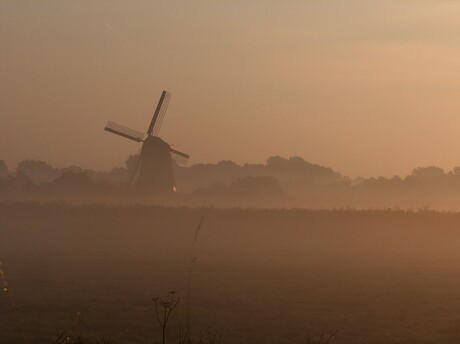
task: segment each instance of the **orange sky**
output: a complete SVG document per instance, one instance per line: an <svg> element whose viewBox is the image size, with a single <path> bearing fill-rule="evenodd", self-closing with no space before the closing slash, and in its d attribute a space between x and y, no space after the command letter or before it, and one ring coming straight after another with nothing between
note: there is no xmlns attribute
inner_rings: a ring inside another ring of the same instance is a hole
<svg viewBox="0 0 460 344"><path fill-rule="evenodd" d="M270 155L303 156L306 160L331 167L348 176L406 175L416 166L436 165L448 169L460 164L460 2L444 0L304 0L152 1L98 0L92 1L0 0L0 157L12 168L22 159L42 159L57 166L76 165L96 169L106 169L123 164L126 156L139 150L139 145L103 131L106 121L110 119L138 130L146 131L162 88L171 91L173 96L159 136L191 156L190 164L228 159L238 162L263 162Z"/></svg>

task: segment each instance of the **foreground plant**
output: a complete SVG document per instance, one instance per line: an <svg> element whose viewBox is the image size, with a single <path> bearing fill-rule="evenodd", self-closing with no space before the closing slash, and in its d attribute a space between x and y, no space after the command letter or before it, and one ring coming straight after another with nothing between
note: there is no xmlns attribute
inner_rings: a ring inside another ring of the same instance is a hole
<svg viewBox="0 0 460 344"><path fill-rule="evenodd" d="M168 322L170 318L171 314L179 302L180 298L174 290L168 293L167 297L163 298L163 299L158 297L152 298L155 304L155 309L157 320L162 330L162 343L165 344L166 342L166 331Z"/></svg>
<svg viewBox="0 0 460 344"><path fill-rule="evenodd" d="M17 312L15 304L7 281L2 262L0 260L0 279L2 286L2 290L5 295L6 295L12 315L22 336L23 341L25 344L29 344L29 342L25 332L21 321Z"/></svg>
<svg viewBox="0 0 460 344"><path fill-rule="evenodd" d="M69 331L61 331L63 332L58 332L54 341L53 340L53 344L88 344L90 343L90 339L80 334L76 335L75 335Z"/></svg>
<svg viewBox="0 0 460 344"><path fill-rule="evenodd" d="M209 328L205 331L200 333L198 337L193 337L190 330L185 329L181 327L179 329L179 337L178 344L221 344L223 340L223 334L222 330L214 330Z"/></svg>
<svg viewBox="0 0 460 344"><path fill-rule="evenodd" d="M328 336L326 336L323 332L319 337L315 337L308 334L307 335L306 339L305 344L327 344L331 343L331 342L336 335L336 332Z"/></svg>
<svg viewBox="0 0 460 344"><path fill-rule="evenodd" d="M69 329L62 331L58 331L54 340L52 343L55 344L111 344L113 343L109 338L104 338L96 339L84 336L82 332L83 325L81 321L81 313L77 312L74 317L71 324Z"/></svg>
<svg viewBox="0 0 460 344"><path fill-rule="evenodd" d="M97 339L92 339L88 337L86 337L80 334L76 335L72 334L71 331L63 331L57 333L55 338L52 343L55 344L110 344L114 343L109 339L107 338Z"/></svg>

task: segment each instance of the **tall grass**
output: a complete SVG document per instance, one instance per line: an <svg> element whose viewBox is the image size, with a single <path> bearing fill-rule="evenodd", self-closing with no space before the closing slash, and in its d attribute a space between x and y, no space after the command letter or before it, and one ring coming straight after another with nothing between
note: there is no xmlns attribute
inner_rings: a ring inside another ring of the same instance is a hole
<svg viewBox="0 0 460 344"><path fill-rule="evenodd" d="M205 216L202 215L194 233L192 244L191 258L188 273L187 287L186 296L186 329L190 334L191 326L190 301L191 297L191 293L192 275L194 268L195 263L197 259L196 246L198 238Z"/></svg>
<svg viewBox="0 0 460 344"><path fill-rule="evenodd" d="M2 283L2 289L8 300L10 310L17 326L18 330L21 334L24 343L27 344L29 343L28 339L25 333L23 325L19 317L13 297L11 293L11 290L7 281L5 272L3 266L3 264L0 260L0 279Z"/></svg>

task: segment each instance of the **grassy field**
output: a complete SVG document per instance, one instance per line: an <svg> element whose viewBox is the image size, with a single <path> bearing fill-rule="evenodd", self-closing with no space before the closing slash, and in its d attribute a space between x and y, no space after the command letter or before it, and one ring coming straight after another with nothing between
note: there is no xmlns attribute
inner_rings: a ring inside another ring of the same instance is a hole
<svg viewBox="0 0 460 344"><path fill-rule="evenodd" d="M372 211L334 210L312 211L306 210L204 209L89 205L82 206L0 203L0 256L20 320L31 343L51 343L56 331L70 328L78 311L81 315L78 326L88 336L109 336L117 343L160 343L161 336L151 296L164 296L169 290L177 290L182 298L171 319L169 342L176 342L179 325L185 323L186 296L191 258L197 256L192 273L191 309L192 327L195 333L210 327L223 330L226 343L305 343L306 334L337 333L333 343L460 343L460 213L416 212L377 210ZM6 295L0 295L0 344L22 343L17 325L12 316ZM205 218L193 253L192 243L196 227L203 214Z"/></svg>

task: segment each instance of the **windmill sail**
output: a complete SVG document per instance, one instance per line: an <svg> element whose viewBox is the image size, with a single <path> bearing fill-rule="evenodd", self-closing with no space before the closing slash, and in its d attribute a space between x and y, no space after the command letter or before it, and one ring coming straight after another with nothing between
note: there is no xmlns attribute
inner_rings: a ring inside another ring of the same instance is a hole
<svg viewBox="0 0 460 344"><path fill-rule="evenodd" d="M171 93L167 92L168 91L163 91L160 97L160 99L158 103L151 122L147 132L148 135L152 135L152 132L155 136L154 129L157 134L162 121L171 96ZM158 123L160 125L155 125Z"/></svg>
<svg viewBox="0 0 460 344"><path fill-rule="evenodd" d="M170 145L158 136L171 96L171 92L163 91L161 95L150 124L145 134L111 121L109 121L104 129L109 132L127 138L136 142L143 142L137 160L133 165L130 178L134 188L139 192L155 195L168 195L174 192L175 188L175 181L173 167L173 160L180 165L186 165L190 156L178 150L172 149Z"/></svg>
<svg viewBox="0 0 460 344"><path fill-rule="evenodd" d="M141 162L141 156L139 152L135 167L134 168L130 181L130 184L133 184L138 173L138 170L140 166Z"/></svg>
<svg viewBox="0 0 460 344"><path fill-rule="evenodd" d="M139 142L143 141L145 134L142 133L111 121L109 121L104 129L104 130L126 138L130 139L134 141Z"/></svg>
<svg viewBox="0 0 460 344"><path fill-rule="evenodd" d="M189 155L171 148L170 151L172 159L176 161L179 165L186 165L189 159Z"/></svg>
<svg viewBox="0 0 460 344"><path fill-rule="evenodd" d="M164 117L170 101L171 95L171 93L167 92L163 103L157 120L155 123L153 130L153 134L154 136L158 136L158 134L162 125Z"/></svg>

